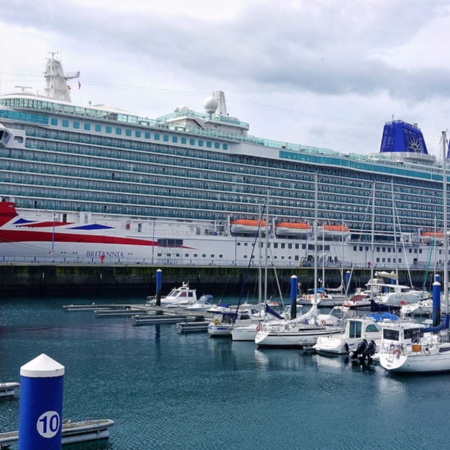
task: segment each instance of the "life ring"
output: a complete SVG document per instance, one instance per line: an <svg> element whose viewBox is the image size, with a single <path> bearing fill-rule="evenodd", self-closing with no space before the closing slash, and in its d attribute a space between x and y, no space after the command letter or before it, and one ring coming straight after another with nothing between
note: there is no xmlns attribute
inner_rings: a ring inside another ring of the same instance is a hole
<svg viewBox="0 0 450 450"><path fill-rule="evenodd" d="M327 326L327 324L326 320L322 320L322 322L321 320L322 326Z"/></svg>
<svg viewBox="0 0 450 450"><path fill-rule="evenodd" d="M219 319L214 319L213 323L215 323L213 324L217 326L220 325L220 323L221 323Z"/></svg>

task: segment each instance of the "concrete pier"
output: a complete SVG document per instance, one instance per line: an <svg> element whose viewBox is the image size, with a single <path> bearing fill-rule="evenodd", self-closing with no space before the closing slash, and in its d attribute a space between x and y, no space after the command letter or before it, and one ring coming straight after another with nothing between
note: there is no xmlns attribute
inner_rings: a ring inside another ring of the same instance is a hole
<svg viewBox="0 0 450 450"><path fill-rule="evenodd" d="M69 289L71 294L83 295L124 294L154 295L156 288L156 270L160 268L164 271L162 291L166 292L183 282L188 282L190 286L197 289L199 295L206 294L223 294L225 288L228 296L239 296L247 270L245 267L223 266L214 267L208 266L174 266L166 265L162 267L137 265L104 265L96 264L88 265L50 264L46 265L36 264L0 264L0 295L65 295ZM314 270L310 267L293 266L276 268L268 270L268 287L276 286L278 280L284 293L288 293L291 276L295 275L302 286L303 292L314 287ZM433 274L421 269L410 268L413 285L421 288L424 284L430 292L434 281ZM350 293L358 287L364 287L370 278L370 268L354 268L351 276ZM338 287L341 283L341 268L326 267L326 287ZM257 292L258 267L251 267L248 272L244 294ZM408 273L405 269L399 272L399 283L409 285ZM350 268L344 267L344 275ZM381 267L375 270L389 270Z"/></svg>

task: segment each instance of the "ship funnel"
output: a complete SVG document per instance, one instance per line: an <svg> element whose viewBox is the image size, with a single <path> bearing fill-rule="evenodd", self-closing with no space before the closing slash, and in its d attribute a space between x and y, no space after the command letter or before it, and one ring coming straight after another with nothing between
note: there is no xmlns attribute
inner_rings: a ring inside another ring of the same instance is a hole
<svg viewBox="0 0 450 450"><path fill-rule="evenodd" d="M390 122L386 123L384 127L382 140L381 144L380 153L406 153L424 155L428 155L427 149L423 135L417 124L409 124L400 120Z"/></svg>

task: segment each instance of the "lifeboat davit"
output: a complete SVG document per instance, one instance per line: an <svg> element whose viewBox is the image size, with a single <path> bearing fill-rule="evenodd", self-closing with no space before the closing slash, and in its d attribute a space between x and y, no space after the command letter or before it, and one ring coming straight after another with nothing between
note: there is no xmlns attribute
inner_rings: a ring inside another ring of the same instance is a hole
<svg viewBox="0 0 450 450"><path fill-rule="evenodd" d="M444 238L444 233L442 232L421 232L420 235L423 242L427 244L430 244L434 242L439 242L439 243L443 242Z"/></svg>
<svg viewBox="0 0 450 450"><path fill-rule="evenodd" d="M299 223L291 222L280 222L275 225L276 231L277 236L296 236L308 234L312 233L312 228L310 224L303 222L297 222Z"/></svg>
<svg viewBox="0 0 450 450"><path fill-rule="evenodd" d="M253 220L247 219L235 219L230 222L231 229L231 233L236 234L256 234L261 228L261 232L264 232L266 228L266 221Z"/></svg>
<svg viewBox="0 0 450 450"><path fill-rule="evenodd" d="M344 225L324 225L318 227L318 235L321 236L336 238L343 237L347 237L350 235L350 231L348 227Z"/></svg>

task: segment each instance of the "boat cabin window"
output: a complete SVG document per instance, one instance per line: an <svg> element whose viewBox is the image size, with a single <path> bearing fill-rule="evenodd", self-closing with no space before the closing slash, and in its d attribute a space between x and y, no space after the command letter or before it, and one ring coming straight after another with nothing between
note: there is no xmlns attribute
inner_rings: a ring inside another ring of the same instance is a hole
<svg viewBox="0 0 450 450"><path fill-rule="evenodd" d="M384 339L398 341L399 339L399 332L398 330L384 329L383 330L383 337Z"/></svg>
<svg viewBox="0 0 450 450"><path fill-rule="evenodd" d="M352 338L359 338L361 337L362 323L358 321L350 321L349 337Z"/></svg>
<svg viewBox="0 0 450 450"><path fill-rule="evenodd" d="M378 327L374 324L369 324L366 328L366 332L379 332L379 331Z"/></svg>
<svg viewBox="0 0 450 450"><path fill-rule="evenodd" d="M418 342L421 336L420 330L419 328L415 328L413 329L405 329L404 332L404 338L407 339L411 339L411 341L415 341L416 339Z"/></svg>

